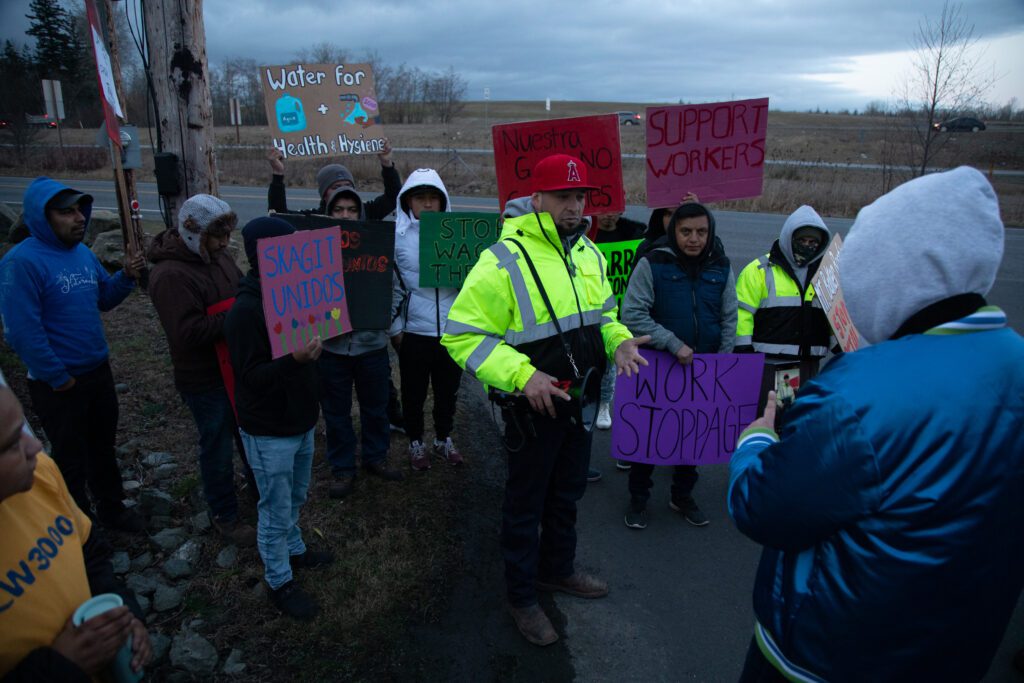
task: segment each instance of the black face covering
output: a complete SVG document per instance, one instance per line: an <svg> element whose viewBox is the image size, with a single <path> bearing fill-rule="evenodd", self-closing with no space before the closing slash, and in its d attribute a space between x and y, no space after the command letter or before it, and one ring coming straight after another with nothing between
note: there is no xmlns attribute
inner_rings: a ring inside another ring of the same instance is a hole
<svg viewBox="0 0 1024 683"><path fill-rule="evenodd" d="M812 246L798 242L794 239L792 243L792 250L794 258L798 267L804 267L810 260L816 256L820 248L820 242Z"/></svg>

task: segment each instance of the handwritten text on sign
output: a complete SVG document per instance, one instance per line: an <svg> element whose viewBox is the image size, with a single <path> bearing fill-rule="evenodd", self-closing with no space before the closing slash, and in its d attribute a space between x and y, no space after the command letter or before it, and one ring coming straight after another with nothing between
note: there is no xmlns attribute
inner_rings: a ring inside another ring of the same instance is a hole
<svg viewBox="0 0 1024 683"><path fill-rule="evenodd" d="M479 213L441 213L430 212L420 215L420 266L419 287L447 287L460 288L482 252L497 241L500 231L497 214Z"/></svg>
<svg viewBox="0 0 1024 683"><path fill-rule="evenodd" d="M676 206L687 192L695 192L703 202L758 196L762 190L768 108L768 98L711 104L647 107L646 152L647 172L646 176L647 204L651 207Z"/></svg>
<svg viewBox="0 0 1024 683"><path fill-rule="evenodd" d="M632 269L637 247L643 240L630 240L626 241L600 243L596 245L603 254L606 261L606 275L611 285L621 318L621 304Z"/></svg>
<svg viewBox="0 0 1024 683"><path fill-rule="evenodd" d="M273 146L286 157L319 157L343 154L378 154L384 149L384 135L378 103L376 97L372 70L369 64L293 64L295 65L259 67L259 76L263 89L266 110Z"/></svg>
<svg viewBox="0 0 1024 683"><path fill-rule="evenodd" d="M682 365L668 352L642 349L641 353L650 364L631 377L620 375L616 381L610 455L616 459L660 465L692 464L696 465L726 462L735 449L739 433L757 418L758 395L762 377L764 358L762 354L697 354L690 365Z"/></svg>
<svg viewBox="0 0 1024 683"><path fill-rule="evenodd" d="M303 347L317 334L324 340L352 330L349 318L338 227L301 232L258 240L259 271L264 310L273 358L278 358Z"/></svg>
<svg viewBox="0 0 1024 683"><path fill-rule="evenodd" d="M862 345L859 333L853 325L848 312L839 278L838 259L842 246L842 238L837 233L830 244L812 281L815 292L834 332L837 340L845 352L854 351Z"/></svg>
<svg viewBox="0 0 1024 683"><path fill-rule="evenodd" d="M625 211L625 200L623 187L618 115L605 115L505 124L493 126L492 133L499 198L499 208L503 211L506 201L532 194L531 170L541 159L554 154L567 154L577 157L587 165L589 183L599 188L588 192L584 214L591 215Z"/></svg>

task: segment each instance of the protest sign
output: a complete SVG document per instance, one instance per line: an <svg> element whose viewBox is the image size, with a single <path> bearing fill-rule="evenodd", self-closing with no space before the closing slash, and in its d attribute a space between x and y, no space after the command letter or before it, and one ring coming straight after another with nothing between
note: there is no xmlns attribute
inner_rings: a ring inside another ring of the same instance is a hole
<svg viewBox="0 0 1024 683"><path fill-rule="evenodd" d="M846 306L838 273L838 257L842 247L842 238L837 233L823 256L816 274L812 279L814 290L842 349L846 352L854 351L862 345L859 333L853 325Z"/></svg>
<svg viewBox="0 0 1024 683"><path fill-rule="evenodd" d="M499 236L498 214L465 212L455 213L428 212L421 215L419 240L420 254L419 287L447 287L460 288L482 252L496 242Z"/></svg>
<svg viewBox="0 0 1024 683"><path fill-rule="evenodd" d="M632 376L620 375L616 380L610 455L614 459L660 465L692 464L696 465L726 462L735 449L740 432L758 417L757 409L764 359L763 354L697 354L690 365L683 365L669 352L642 349L640 353L649 363Z"/></svg>
<svg viewBox="0 0 1024 683"><path fill-rule="evenodd" d="M258 240L257 247L262 298L273 358L278 358L303 347L316 335L326 340L352 330L349 318L340 246L341 240L340 230L336 226L319 230L301 231L286 235Z"/></svg>
<svg viewBox="0 0 1024 683"><path fill-rule="evenodd" d="M348 295L348 313L353 330L387 330L391 323L391 303L394 286L393 267L395 240L395 226L394 222L342 221L326 216L300 214L273 214L289 223L297 230L315 230L334 226L339 228L340 240L338 247L342 252L345 284Z"/></svg>
<svg viewBox="0 0 1024 683"><path fill-rule="evenodd" d="M547 156L564 153L577 157L587 165L589 183L599 188L588 192L584 215L619 212L625 211L625 199L623 187L618 115L605 115L536 121L496 125L492 127L492 135L500 210L504 209L505 203L512 199L532 194L531 173L536 163Z"/></svg>
<svg viewBox="0 0 1024 683"><path fill-rule="evenodd" d="M600 243L596 245L604 255L606 262L606 274L615 296L619 314L621 318L621 304L632 269L637 247L642 241L641 239L624 241Z"/></svg>
<svg viewBox="0 0 1024 683"><path fill-rule="evenodd" d="M374 86L373 72L369 64L297 64L282 66L264 66L259 68L259 77L263 88L267 117L272 136L272 145L286 157L321 157L342 154L377 154L384 149L384 132Z"/></svg>
<svg viewBox="0 0 1024 683"><path fill-rule="evenodd" d="M646 181L647 205L653 208L679 205L687 192L694 192L704 203L730 199L759 196L762 191L768 107L768 98L708 104L648 107L646 111Z"/></svg>
<svg viewBox="0 0 1024 683"><path fill-rule="evenodd" d="M109 56L106 50L103 32L99 22L99 17L94 0L86 0L85 4L93 55L95 60L100 93L100 100L103 107L104 119L110 141L117 147L121 146L118 117L125 118L119 103L112 67Z"/></svg>

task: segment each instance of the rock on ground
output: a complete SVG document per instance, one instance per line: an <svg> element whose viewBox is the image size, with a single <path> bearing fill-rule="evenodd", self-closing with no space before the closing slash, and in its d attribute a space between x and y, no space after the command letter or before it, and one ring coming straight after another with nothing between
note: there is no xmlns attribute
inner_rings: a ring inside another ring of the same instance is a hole
<svg viewBox="0 0 1024 683"><path fill-rule="evenodd" d="M122 551L118 551L111 554L111 562L114 573L120 575L125 574L130 570L132 565L131 560L127 552Z"/></svg>
<svg viewBox="0 0 1024 683"><path fill-rule="evenodd" d="M246 666L241 660L242 652L237 649L232 649L226 660L222 669L223 673L229 675L238 675L244 673Z"/></svg>
<svg viewBox="0 0 1024 683"><path fill-rule="evenodd" d="M177 527L173 528L167 528L155 534L151 537L151 541L155 544L162 550L166 552L170 552L176 549L184 543L187 538L187 534L183 528Z"/></svg>
<svg viewBox="0 0 1024 683"><path fill-rule="evenodd" d="M237 547L233 545L230 545L223 548L218 554L215 560L218 567L225 569L231 568L236 564L238 552Z"/></svg>
<svg viewBox="0 0 1024 683"><path fill-rule="evenodd" d="M193 675L208 675L214 673L218 660L217 652L211 643L199 635L191 632L187 632L176 636L173 640L170 651L171 663L176 667L184 670Z"/></svg>
<svg viewBox="0 0 1024 683"><path fill-rule="evenodd" d="M188 561L174 557L164 562L163 569L164 574L170 579L175 580L190 577L193 573L193 567Z"/></svg>
<svg viewBox="0 0 1024 683"><path fill-rule="evenodd" d="M153 609L158 612L164 612L176 608L182 603L183 597L182 592L175 587L159 584L154 594L153 601Z"/></svg>

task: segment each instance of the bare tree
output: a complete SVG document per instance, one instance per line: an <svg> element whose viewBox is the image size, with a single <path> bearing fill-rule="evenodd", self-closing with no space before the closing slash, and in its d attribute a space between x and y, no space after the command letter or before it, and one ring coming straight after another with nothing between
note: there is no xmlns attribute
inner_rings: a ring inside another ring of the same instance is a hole
<svg viewBox="0 0 1024 683"><path fill-rule="evenodd" d="M464 107L463 100L467 85L466 81L454 71L451 65L447 71L436 75L430 78L428 84L428 100L438 121L447 125Z"/></svg>
<svg viewBox="0 0 1024 683"><path fill-rule="evenodd" d="M906 113L900 118L906 137L904 148L906 162L913 176L924 175L950 137L938 130L938 123L949 116L966 113L979 106L995 81L994 75L984 73L983 54L977 48L978 40L961 4L952 4L947 0L938 19L926 17L920 22L912 43L914 52L911 69L901 85L897 107Z"/></svg>
<svg viewBox="0 0 1024 683"><path fill-rule="evenodd" d="M307 63L326 63L343 64L348 62L348 52L342 46L327 42L319 42L314 44L308 49L303 49L296 52L295 57L298 62Z"/></svg>

